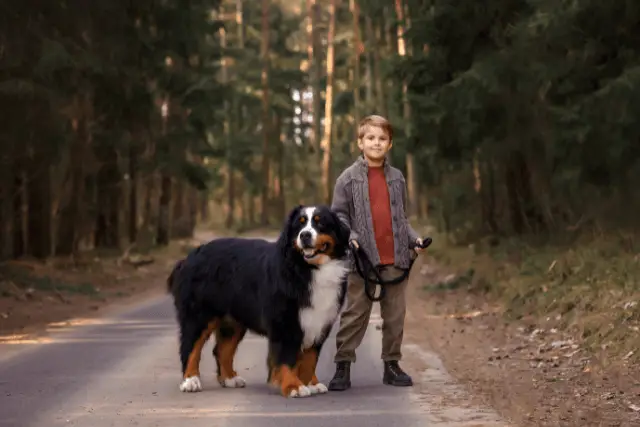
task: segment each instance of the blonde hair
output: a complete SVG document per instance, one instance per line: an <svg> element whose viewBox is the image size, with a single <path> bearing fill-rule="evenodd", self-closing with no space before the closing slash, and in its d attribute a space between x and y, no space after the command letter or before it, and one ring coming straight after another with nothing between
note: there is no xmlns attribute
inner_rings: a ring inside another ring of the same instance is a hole
<svg viewBox="0 0 640 427"><path fill-rule="evenodd" d="M393 140L393 130L392 126L388 120L382 116L378 115L369 115L361 120L359 124L358 131L358 137L359 139L363 138L367 127L377 127L382 129L389 136L389 140Z"/></svg>

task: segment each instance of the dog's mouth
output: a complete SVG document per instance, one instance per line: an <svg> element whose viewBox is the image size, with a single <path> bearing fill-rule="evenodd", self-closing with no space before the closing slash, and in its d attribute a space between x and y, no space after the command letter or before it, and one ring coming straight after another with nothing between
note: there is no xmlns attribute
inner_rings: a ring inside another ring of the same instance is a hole
<svg viewBox="0 0 640 427"><path fill-rule="evenodd" d="M317 247L308 247L302 248L302 253L305 259L312 259L319 255L326 253L329 249L330 245L326 242L325 242L321 244L319 248Z"/></svg>

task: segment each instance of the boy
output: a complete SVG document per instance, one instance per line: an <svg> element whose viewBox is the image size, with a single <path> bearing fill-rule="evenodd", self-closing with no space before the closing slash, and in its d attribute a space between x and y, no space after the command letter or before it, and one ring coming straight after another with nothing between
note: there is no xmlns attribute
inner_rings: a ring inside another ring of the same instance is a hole
<svg viewBox="0 0 640 427"><path fill-rule="evenodd" d="M351 230L350 239L360 245L367 254L374 265L381 265L380 275L383 280L389 280L399 276L409 265L411 257L409 243L415 240L419 245L423 242L409 223L405 213L406 200L404 175L388 163L387 154L391 148L393 131L389 122L381 116L372 115L363 119L359 125L358 146L362 155L336 179L332 207L340 218ZM335 374L329 385L329 390L347 390L350 386L350 364L356 360L355 351L361 342L368 325L372 304L365 292L363 280L353 266L348 279L347 303L340 319L340 327L336 338L337 352L334 359L337 366ZM396 386L412 386L412 378L399 367L405 315L405 291L407 283L407 278L402 283L387 286L385 297L380 301L382 322L382 357L384 365L383 383ZM422 252L422 248L416 247L416 252Z"/></svg>

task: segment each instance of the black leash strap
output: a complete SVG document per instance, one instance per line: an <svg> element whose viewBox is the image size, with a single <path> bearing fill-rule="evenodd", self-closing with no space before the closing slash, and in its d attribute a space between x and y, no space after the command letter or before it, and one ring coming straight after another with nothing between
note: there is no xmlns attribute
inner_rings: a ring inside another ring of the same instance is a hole
<svg viewBox="0 0 640 427"><path fill-rule="evenodd" d="M409 268L405 269L398 277L388 280L383 280L379 273L379 267L373 265L369 257L358 243L357 249L351 242L350 245L352 252L353 250L356 269L358 273L364 280L365 292L367 296L371 301L376 302L381 301L386 294L386 286L399 284L407 278L417 257L412 257ZM432 242L432 238L425 238L420 248L427 248ZM380 293L378 297L375 296L375 289L376 285L380 285ZM418 247L417 243L411 243L410 250ZM371 272L375 276L371 278ZM364 268L360 264L364 264Z"/></svg>

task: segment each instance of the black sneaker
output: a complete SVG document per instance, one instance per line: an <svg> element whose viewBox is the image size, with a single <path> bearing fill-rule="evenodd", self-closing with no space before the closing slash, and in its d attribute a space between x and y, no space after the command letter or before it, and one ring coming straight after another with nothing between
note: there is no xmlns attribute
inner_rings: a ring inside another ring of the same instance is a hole
<svg viewBox="0 0 640 427"><path fill-rule="evenodd" d="M332 391L343 391L351 387L350 374L350 362L346 361L336 362L336 371L333 377L328 386L328 389Z"/></svg>
<svg viewBox="0 0 640 427"><path fill-rule="evenodd" d="M401 369L399 365L398 361L389 361L384 363L384 368L383 383L388 385L397 386L413 386L412 378Z"/></svg>

